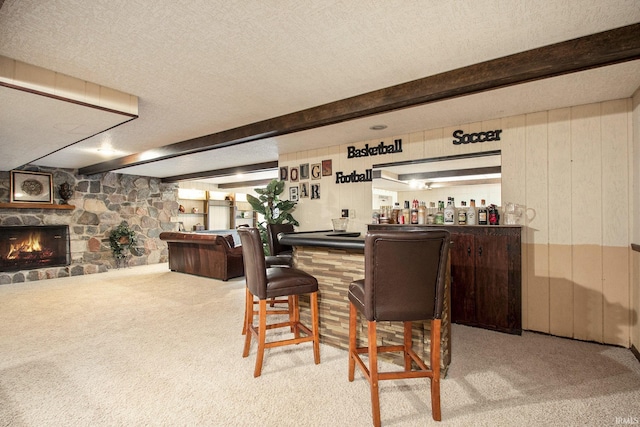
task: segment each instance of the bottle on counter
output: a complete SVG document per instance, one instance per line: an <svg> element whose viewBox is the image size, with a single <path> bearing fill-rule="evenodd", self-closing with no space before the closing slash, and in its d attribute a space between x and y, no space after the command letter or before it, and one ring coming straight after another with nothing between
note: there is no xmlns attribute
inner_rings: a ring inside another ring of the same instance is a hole
<svg viewBox="0 0 640 427"><path fill-rule="evenodd" d="M488 225L488 211L485 205L485 199L481 199L481 206L478 210L478 224L481 225Z"/></svg>
<svg viewBox="0 0 640 427"><path fill-rule="evenodd" d="M455 209L453 203L453 199L449 196L446 208L444 210L444 225L454 225L455 223Z"/></svg>
<svg viewBox="0 0 640 427"><path fill-rule="evenodd" d="M466 201L461 201L461 206L458 210L457 215L458 221L458 225L467 225L467 212Z"/></svg>
<svg viewBox="0 0 640 427"><path fill-rule="evenodd" d="M389 223L392 224L399 224L399 217L401 214L401 210L399 204L399 202L395 202L393 208L391 212L391 217Z"/></svg>
<svg viewBox="0 0 640 427"><path fill-rule="evenodd" d="M426 224L427 222L427 211L425 202L420 202L418 209L418 224Z"/></svg>
<svg viewBox="0 0 640 427"><path fill-rule="evenodd" d="M382 224L388 224L389 222L389 210L388 206L384 205L380 207L379 223Z"/></svg>
<svg viewBox="0 0 640 427"><path fill-rule="evenodd" d="M438 209L435 215L435 224L441 225L444 224L444 201L438 201Z"/></svg>
<svg viewBox="0 0 640 427"><path fill-rule="evenodd" d="M429 224L435 224L435 217L436 211L435 202L430 202L430 207L429 207L426 219L426 223ZM426 211L426 205L423 201L423 204Z"/></svg>
<svg viewBox="0 0 640 427"><path fill-rule="evenodd" d="M418 200L413 200L412 205L410 212L410 223L413 224L418 224L419 222L419 204Z"/></svg>
<svg viewBox="0 0 640 427"><path fill-rule="evenodd" d="M491 204L488 209L489 219L489 224L492 225L499 225L499 217L500 217L498 209L496 205L495 204Z"/></svg>
<svg viewBox="0 0 640 427"><path fill-rule="evenodd" d="M476 225L476 212L475 201L474 199L470 199L470 205L467 210L467 225Z"/></svg>
<svg viewBox="0 0 640 427"><path fill-rule="evenodd" d="M404 207L402 211L402 216L403 218L401 224L409 224L411 223L410 210L410 203L407 199L404 202Z"/></svg>

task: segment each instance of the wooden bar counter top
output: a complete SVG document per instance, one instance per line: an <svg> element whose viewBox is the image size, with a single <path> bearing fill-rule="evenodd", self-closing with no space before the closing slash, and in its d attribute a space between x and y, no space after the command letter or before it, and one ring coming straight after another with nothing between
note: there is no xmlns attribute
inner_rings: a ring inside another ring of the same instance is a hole
<svg viewBox="0 0 640 427"><path fill-rule="evenodd" d="M281 243L293 246L294 266L316 277L319 284L319 317L321 342L343 349L348 349L349 303L347 294L349 285L352 281L364 278L364 237L359 233L326 231L283 233L279 237ZM449 300L450 276L448 273L445 286L446 294L442 321L441 364L442 374L445 375L451 360L451 337ZM430 322L415 322L413 328L414 349L429 361ZM401 322L378 322L378 339L386 344L393 343L401 344L403 339L403 326ZM367 336L366 322L358 322L358 345L362 345ZM400 354L386 353L384 358L402 366L403 360ZM308 307L308 299L300 298L301 306ZM301 318L308 314L308 308L301 310Z"/></svg>

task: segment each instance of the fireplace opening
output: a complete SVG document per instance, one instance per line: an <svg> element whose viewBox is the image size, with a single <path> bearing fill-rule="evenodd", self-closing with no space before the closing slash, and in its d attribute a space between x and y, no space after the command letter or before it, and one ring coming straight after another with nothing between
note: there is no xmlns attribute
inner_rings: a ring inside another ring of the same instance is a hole
<svg viewBox="0 0 640 427"><path fill-rule="evenodd" d="M53 226L6 226L0 227L0 271L15 271L39 268L65 266L70 265L70 243L68 225L55 225Z"/></svg>

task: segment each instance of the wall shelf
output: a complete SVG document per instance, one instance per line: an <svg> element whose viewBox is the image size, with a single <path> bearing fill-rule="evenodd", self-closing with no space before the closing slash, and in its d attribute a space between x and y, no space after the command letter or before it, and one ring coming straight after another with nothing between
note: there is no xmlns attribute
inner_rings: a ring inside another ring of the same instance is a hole
<svg viewBox="0 0 640 427"><path fill-rule="evenodd" d="M72 210L76 207L72 205L64 205L44 203L0 203L0 208L5 209L45 209L68 210Z"/></svg>

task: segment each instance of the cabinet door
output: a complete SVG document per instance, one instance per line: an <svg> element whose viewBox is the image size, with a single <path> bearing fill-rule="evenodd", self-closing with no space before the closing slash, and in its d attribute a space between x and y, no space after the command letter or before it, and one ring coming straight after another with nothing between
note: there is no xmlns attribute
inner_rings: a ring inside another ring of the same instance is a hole
<svg viewBox="0 0 640 427"><path fill-rule="evenodd" d="M476 236L475 245L475 271L476 287L475 287L477 322L479 326L505 331L509 329L508 321L509 315L509 258L508 251L510 237L497 233Z"/></svg>
<svg viewBox="0 0 640 427"><path fill-rule="evenodd" d="M475 284L476 280L474 271L475 267L475 242L473 234L452 233L452 240L454 243L451 247L451 274L452 278L451 291L451 321L455 323L468 324L472 325L476 324L476 295Z"/></svg>

